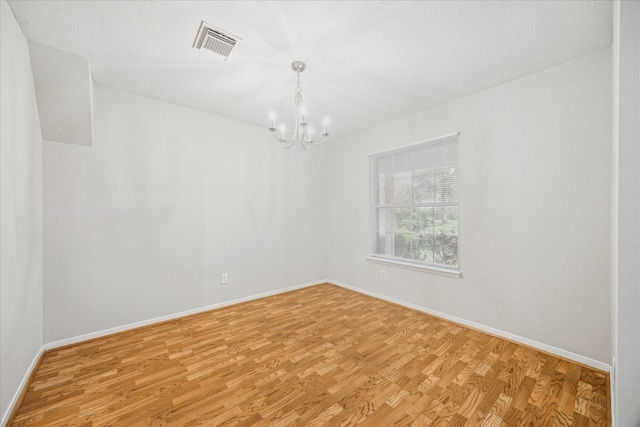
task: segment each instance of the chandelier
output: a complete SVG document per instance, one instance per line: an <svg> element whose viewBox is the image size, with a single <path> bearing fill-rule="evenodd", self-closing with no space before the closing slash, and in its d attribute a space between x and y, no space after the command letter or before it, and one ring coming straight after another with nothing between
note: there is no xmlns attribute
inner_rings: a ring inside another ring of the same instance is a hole
<svg viewBox="0 0 640 427"><path fill-rule="evenodd" d="M269 129L272 133L275 139L282 144L283 148L288 149L292 147L298 140L306 151L310 146L317 146L323 143L329 135L328 130L328 118L323 119L323 132L319 135L323 138L318 141L313 141L313 131L306 119L306 112L303 103L302 90L300 86L300 75L306 68L305 62L301 61L295 61L290 64L292 69L297 75L297 86L295 90L295 96L294 100L296 108L295 123L292 135L288 139L286 133L286 128L283 124L276 128L276 117L274 112L270 113L270 125Z"/></svg>

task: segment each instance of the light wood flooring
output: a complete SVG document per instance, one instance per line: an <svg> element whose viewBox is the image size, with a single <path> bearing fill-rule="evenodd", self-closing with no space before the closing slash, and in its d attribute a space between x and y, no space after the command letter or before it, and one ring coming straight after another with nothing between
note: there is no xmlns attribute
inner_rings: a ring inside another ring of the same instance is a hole
<svg viewBox="0 0 640 427"><path fill-rule="evenodd" d="M12 425L151 426L515 426L609 426L609 375L536 350L403 307L335 286L325 284L206 312L45 352Z"/></svg>

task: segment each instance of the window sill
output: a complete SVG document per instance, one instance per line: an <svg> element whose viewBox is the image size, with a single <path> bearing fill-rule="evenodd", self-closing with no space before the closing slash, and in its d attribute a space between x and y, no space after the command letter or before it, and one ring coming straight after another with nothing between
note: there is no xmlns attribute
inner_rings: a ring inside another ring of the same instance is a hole
<svg viewBox="0 0 640 427"><path fill-rule="evenodd" d="M372 256L368 256L366 259L368 262L392 266L419 271L455 278L460 278L462 275L461 271L456 270L452 270L430 266L396 260L376 257Z"/></svg>

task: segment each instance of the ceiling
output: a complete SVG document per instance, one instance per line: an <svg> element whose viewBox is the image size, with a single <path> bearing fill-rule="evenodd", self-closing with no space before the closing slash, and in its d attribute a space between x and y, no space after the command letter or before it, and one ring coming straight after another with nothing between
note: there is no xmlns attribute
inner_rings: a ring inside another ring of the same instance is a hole
<svg viewBox="0 0 640 427"><path fill-rule="evenodd" d="M517 78L610 46L612 30L612 2L599 0L576 1L211 1L8 1L28 40L88 58L95 83L266 127L271 109L291 123L296 79L289 63L298 59L308 62L301 79L309 121L319 127L323 116L330 116L333 140ZM227 60L211 52L191 47L202 20L242 39Z"/></svg>

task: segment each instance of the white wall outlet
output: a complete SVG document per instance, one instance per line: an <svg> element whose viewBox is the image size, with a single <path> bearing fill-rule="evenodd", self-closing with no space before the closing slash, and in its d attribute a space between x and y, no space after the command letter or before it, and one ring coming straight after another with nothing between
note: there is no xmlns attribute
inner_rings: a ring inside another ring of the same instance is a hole
<svg viewBox="0 0 640 427"><path fill-rule="evenodd" d="M228 275L227 273L223 273L222 275L221 273L220 282L222 284L228 284Z"/></svg>
<svg viewBox="0 0 640 427"><path fill-rule="evenodd" d="M386 280L387 277L386 270L381 270L380 273L380 277L382 280Z"/></svg>

